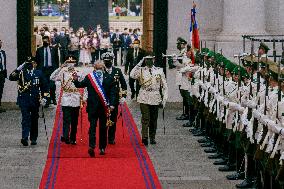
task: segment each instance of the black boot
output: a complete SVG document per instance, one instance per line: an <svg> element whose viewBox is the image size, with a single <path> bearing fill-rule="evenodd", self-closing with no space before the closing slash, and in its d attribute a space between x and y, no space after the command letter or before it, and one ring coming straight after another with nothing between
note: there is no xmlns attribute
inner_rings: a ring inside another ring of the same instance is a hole
<svg viewBox="0 0 284 189"><path fill-rule="evenodd" d="M142 143L146 146L148 146L148 139L142 139Z"/></svg>
<svg viewBox="0 0 284 189"><path fill-rule="evenodd" d="M238 184L236 184L236 188L251 188L254 184L254 183L252 179L245 178L245 179L242 183Z"/></svg>

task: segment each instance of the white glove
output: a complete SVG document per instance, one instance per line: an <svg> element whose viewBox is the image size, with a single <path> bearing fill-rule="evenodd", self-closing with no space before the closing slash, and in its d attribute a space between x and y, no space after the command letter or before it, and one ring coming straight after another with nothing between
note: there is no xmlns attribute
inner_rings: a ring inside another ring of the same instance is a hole
<svg viewBox="0 0 284 189"><path fill-rule="evenodd" d="M44 98L42 98L40 102L41 105L44 106L46 105L47 100Z"/></svg>
<svg viewBox="0 0 284 189"><path fill-rule="evenodd" d="M123 96L120 100L120 104L123 104L127 101L126 100Z"/></svg>
<svg viewBox="0 0 284 189"><path fill-rule="evenodd" d="M163 100L162 102L163 110L165 108L166 104L166 100Z"/></svg>
<svg viewBox="0 0 284 189"><path fill-rule="evenodd" d="M18 71L21 71L25 65L26 63L27 62L24 63L17 67L19 68L15 69Z"/></svg>

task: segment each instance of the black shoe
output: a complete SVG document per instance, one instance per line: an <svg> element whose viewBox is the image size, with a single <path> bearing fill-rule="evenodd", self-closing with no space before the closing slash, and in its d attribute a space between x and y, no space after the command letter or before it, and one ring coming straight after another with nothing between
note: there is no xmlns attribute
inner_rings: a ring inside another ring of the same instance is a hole
<svg viewBox="0 0 284 189"><path fill-rule="evenodd" d="M198 143L206 143L211 142L211 140L207 138L202 138L204 139L200 139L199 138Z"/></svg>
<svg viewBox="0 0 284 189"><path fill-rule="evenodd" d="M208 143L204 143L199 146L203 147L213 147L215 145L213 143L209 142Z"/></svg>
<svg viewBox="0 0 284 189"><path fill-rule="evenodd" d="M115 144L115 141L113 140L109 140L108 144L113 145Z"/></svg>
<svg viewBox="0 0 284 189"><path fill-rule="evenodd" d="M76 145L76 143L77 145L76 140L72 140L69 142L73 145Z"/></svg>
<svg viewBox="0 0 284 189"><path fill-rule="evenodd" d="M200 131L198 132L193 134L193 136L204 136L205 135L204 131Z"/></svg>
<svg viewBox="0 0 284 189"><path fill-rule="evenodd" d="M21 144L22 142L23 146L28 146L28 140L26 139L21 139Z"/></svg>
<svg viewBox="0 0 284 189"><path fill-rule="evenodd" d="M209 155L208 158L211 159L217 159L222 158L222 154L216 153L217 154Z"/></svg>
<svg viewBox="0 0 284 189"><path fill-rule="evenodd" d="M222 167L218 167L220 168L218 170L222 172L226 172L235 171L236 169L237 168L233 165L226 165Z"/></svg>
<svg viewBox="0 0 284 189"><path fill-rule="evenodd" d="M131 99L134 99L135 97L135 93L132 93L131 95Z"/></svg>
<svg viewBox="0 0 284 189"><path fill-rule="evenodd" d="M70 144L70 140L69 139L65 139L65 144Z"/></svg>
<svg viewBox="0 0 284 189"><path fill-rule="evenodd" d="M218 151L214 148L207 148L209 149L205 149L204 152L207 153L216 153Z"/></svg>
<svg viewBox="0 0 284 189"><path fill-rule="evenodd" d="M193 134L199 131L201 131L197 128L191 128L193 129L189 129L189 132L193 133Z"/></svg>
<svg viewBox="0 0 284 189"><path fill-rule="evenodd" d="M227 163L227 161L223 159L219 160L218 160L213 163L215 165L226 165Z"/></svg>
<svg viewBox="0 0 284 189"><path fill-rule="evenodd" d="M186 123L181 126L186 127L191 127L191 123L189 122Z"/></svg>
<svg viewBox="0 0 284 189"><path fill-rule="evenodd" d="M90 157L95 157L95 153L93 148L89 148L88 151L88 155L89 153Z"/></svg>
<svg viewBox="0 0 284 189"><path fill-rule="evenodd" d="M54 105L57 105L57 103L55 99L53 102Z"/></svg>
<svg viewBox="0 0 284 189"><path fill-rule="evenodd" d="M184 114L183 113L180 117L176 117L176 120L188 120L189 118L189 116Z"/></svg>
<svg viewBox="0 0 284 189"><path fill-rule="evenodd" d="M154 140L156 139L150 139L150 144L156 144L158 143Z"/></svg>
<svg viewBox="0 0 284 189"><path fill-rule="evenodd" d="M225 177L229 180L241 180L245 178L245 172L240 172L242 173L237 172L236 173L229 175L228 175Z"/></svg>
<svg viewBox="0 0 284 189"><path fill-rule="evenodd" d="M238 184L236 184L236 188L251 188L254 184L254 182L249 179L246 178L242 183Z"/></svg>
<svg viewBox="0 0 284 189"><path fill-rule="evenodd" d="M65 137L61 136L61 142L65 142Z"/></svg>
<svg viewBox="0 0 284 189"><path fill-rule="evenodd" d="M37 142L34 140L32 140L31 143L31 145L37 145Z"/></svg>
<svg viewBox="0 0 284 189"><path fill-rule="evenodd" d="M105 149L100 149L100 155L105 155Z"/></svg>
<svg viewBox="0 0 284 189"><path fill-rule="evenodd" d="M148 139L142 139L142 143L146 146L148 146Z"/></svg>

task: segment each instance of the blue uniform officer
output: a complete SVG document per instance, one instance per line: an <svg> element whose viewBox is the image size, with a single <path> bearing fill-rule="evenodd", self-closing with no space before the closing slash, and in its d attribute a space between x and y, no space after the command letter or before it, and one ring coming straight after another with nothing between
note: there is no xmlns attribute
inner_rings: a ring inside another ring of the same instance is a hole
<svg viewBox="0 0 284 189"><path fill-rule="evenodd" d="M37 64L33 58L28 58L28 61L27 61L21 65L14 71L10 74L9 79L12 81L18 81L18 94L17 103L21 109L22 117L22 137L21 142L24 146L28 146L28 139L30 135L31 145L37 145L38 130L38 126L39 110L40 104L44 106L46 102L46 98L49 96L48 91L49 91L47 82L43 75L41 70L36 69Z"/></svg>

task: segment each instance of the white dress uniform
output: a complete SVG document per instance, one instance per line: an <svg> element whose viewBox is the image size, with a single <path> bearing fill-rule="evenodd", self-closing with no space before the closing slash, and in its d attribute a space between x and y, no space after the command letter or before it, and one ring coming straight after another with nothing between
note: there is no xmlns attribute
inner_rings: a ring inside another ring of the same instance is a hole
<svg viewBox="0 0 284 189"><path fill-rule="evenodd" d="M81 95L78 88L77 89L72 81L72 72L70 72L66 69L68 68L58 68L51 74L50 79L54 81L60 81L61 83L62 90L63 90L61 102L61 106L75 107L79 107L80 105ZM81 80L84 78L79 75L83 75L75 68L75 70L80 77L79 76L79 80Z"/></svg>
<svg viewBox="0 0 284 189"><path fill-rule="evenodd" d="M162 68L159 68L154 66L151 68L145 67L141 67L137 64L133 69L130 74L130 77L138 80L141 86L138 97L137 98L137 102L140 103L152 105L159 105L166 102L168 97L168 89L164 73ZM160 90L162 87L162 97L160 91ZM163 95L163 100L162 98Z"/></svg>

